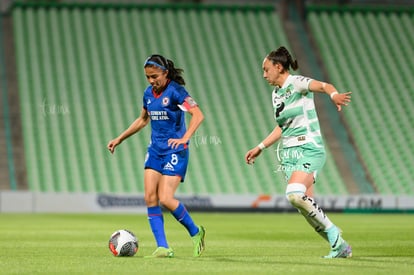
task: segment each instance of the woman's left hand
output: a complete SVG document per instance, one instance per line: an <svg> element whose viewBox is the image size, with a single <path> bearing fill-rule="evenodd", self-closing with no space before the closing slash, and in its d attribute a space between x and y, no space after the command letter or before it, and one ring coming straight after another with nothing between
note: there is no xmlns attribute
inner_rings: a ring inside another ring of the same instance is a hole
<svg viewBox="0 0 414 275"><path fill-rule="evenodd" d="M168 142L168 146L169 146L173 149L177 149L181 144L185 144L189 141L183 138L180 139L169 139Z"/></svg>
<svg viewBox="0 0 414 275"><path fill-rule="evenodd" d="M337 107L337 110L340 111L341 111L341 106L347 106L350 101L351 103L351 93L353 92L346 92L344 93L338 93L334 95L333 94L332 100Z"/></svg>

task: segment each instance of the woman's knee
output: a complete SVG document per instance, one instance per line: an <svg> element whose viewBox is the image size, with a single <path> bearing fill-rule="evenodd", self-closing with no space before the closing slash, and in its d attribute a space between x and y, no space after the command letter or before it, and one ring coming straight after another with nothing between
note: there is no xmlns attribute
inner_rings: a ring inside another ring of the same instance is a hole
<svg viewBox="0 0 414 275"><path fill-rule="evenodd" d="M159 196L159 201L162 205L166 206L170 205L174 198L174 197L168 194L162 194L160 195Z"/></svg>
<svg viewBox="0 0 414 275"><path fill-rule="evenodd" d="M144 199L145 201L147 206L151 206L158 205L158 198L156 193L147 193L144 195Z"/></svg>

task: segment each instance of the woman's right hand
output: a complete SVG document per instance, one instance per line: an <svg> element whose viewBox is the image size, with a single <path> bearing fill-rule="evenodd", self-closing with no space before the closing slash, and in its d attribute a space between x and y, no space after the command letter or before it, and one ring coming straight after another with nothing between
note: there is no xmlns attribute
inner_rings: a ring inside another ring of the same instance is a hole
<svg viewBox="0 0 414 275"><path fill-rule="evenodd" d="M113 154L115 150L115 147L121 143L121 140L118 138L112 140L108 143L107 147L109 151Z"/></svg>
<svg viewBox="0 0 414 275"><path fill-rule="evenodd" d="M259 156L262 151L259 147L255 146L257 147L255 147L247 152L245 156L245 160L247 164L251 165L254 164L255 159Z"/></svg>

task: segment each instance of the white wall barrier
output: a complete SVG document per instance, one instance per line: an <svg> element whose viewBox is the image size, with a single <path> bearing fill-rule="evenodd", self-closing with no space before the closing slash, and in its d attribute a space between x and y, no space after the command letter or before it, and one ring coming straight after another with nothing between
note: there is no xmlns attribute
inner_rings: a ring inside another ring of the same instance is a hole
<svg viewBox="0 0 414 275"><path fill-rule="evenodd" d="M107 194L85 193L38 193L19 191L2 191L0 194L0 213L146 213L145 203L143 194ZM287 201L284 195L178 195L177 198L181 200L189 209L194 209L204 211L226 210L233 211L291 211L292 208ZM414 197L410 196L380 195L351 195L347 196L316 196L316 201L324 210L328 211L361 210L385 212L390 211L414 211Z"/></svg>

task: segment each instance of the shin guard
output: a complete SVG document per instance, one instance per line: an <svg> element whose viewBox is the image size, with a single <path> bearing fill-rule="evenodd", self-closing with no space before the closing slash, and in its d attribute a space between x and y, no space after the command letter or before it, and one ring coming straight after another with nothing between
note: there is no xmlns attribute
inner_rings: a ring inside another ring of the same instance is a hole
<svg viewBox="0 0 414 275"><path fill-rule="evenodd" d="M310 225L327 241L327 238L324 230L332 226L332 223L322 210L316 203L313 198L311 198L305 195L306 190L306 186L302 184L298 183L289 183L286 189L286 196L291 205L295 207L305 218Z"/></svg>

